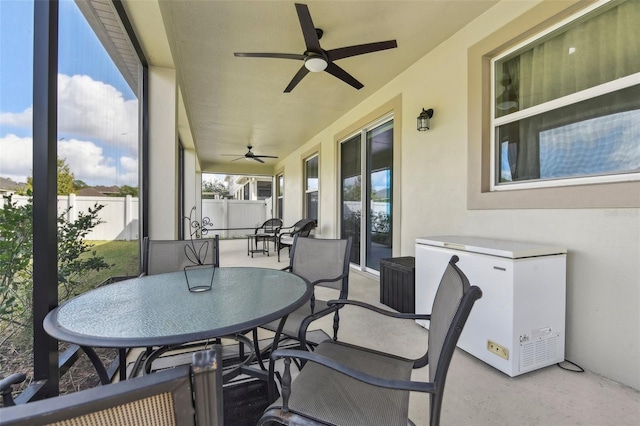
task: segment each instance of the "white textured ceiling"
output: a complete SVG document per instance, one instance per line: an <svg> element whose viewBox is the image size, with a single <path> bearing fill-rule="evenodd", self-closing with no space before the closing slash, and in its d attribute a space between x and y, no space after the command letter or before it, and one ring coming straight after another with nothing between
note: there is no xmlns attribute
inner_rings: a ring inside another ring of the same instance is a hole
<svg viewBox="0 0 640 426"><path fill-rule="evenodd" d="M271 173L276 160L269 160L263 165L256 162L236 161L220 154L243 154L250 143L255 154L285 157L341 116L378 90L465 25L491 7L497 1L440 1L426 0L404 1L306 1L315 26L325 31L320 43L325 50L354 45L396 39L399 48L343 59L336 63L365 85L357 90L327 73L309 73L291 93L282 92L303 63L295 60L234 57L234 52L254 52L303 53L305 45L293 1L155 1L125 0L124 4L150 64L160 66L175 66L188 123L181 123L181 133L190 128L203 171L220 172Z"/></svg>

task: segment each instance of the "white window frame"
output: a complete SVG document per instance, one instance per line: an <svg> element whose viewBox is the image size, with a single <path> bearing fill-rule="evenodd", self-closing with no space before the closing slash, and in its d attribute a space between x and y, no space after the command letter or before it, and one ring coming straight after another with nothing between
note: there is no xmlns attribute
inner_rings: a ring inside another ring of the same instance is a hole
<svg viewBox="0 0 640 426"><path fill-rule="evenodd" d="M274 217L284 218L284 211L280 211L281 209L284 210L284 172L276 174L275 182L276 206L276 213ZM282 185L280 185L280 179L282 179ZM282 203L282 209L280 206Z"/></svg>
<svg viewBox="0 0 640 426"><path fill-rule="evenodd" d="M319 221L320 209L320 193L319 195L320 187L320 163L319 152L317 152L305 158L303 163L304 171L304 181L303 185L304 189L304 198L303 202L304 210L304 216L308 217L309 212L308 211L307 198L308 194L316 192L318 199L318 216L317 220ZM318 184L316 189L309 190L307 186L308 179L307 172L307 168L309 161L314 160L312 159L317 158L318 166Z"/></svg>
<svg viewBox="0 0 640 426"><path fill-rule="evenodd" d="M613 0L600 0L592 5L546 29L503 52L491 59L490 76L491 83L490 146L491 161L490 166L490 191L506 191L527 189L556 187L603 183L640 181L640 173L623 173L593 176L557 178L553 179L521 182L497 183L497 167L498 155L496 144L496 133L499 126L541 114L561 107L570 105L629 87L640 84L640 72L546 102L497 118L495 116L496 107L495 102L497 90L495 82L495 63L503 58L527 45L531 44L562 27L570 24L585 15L611 2Z"/></svg>

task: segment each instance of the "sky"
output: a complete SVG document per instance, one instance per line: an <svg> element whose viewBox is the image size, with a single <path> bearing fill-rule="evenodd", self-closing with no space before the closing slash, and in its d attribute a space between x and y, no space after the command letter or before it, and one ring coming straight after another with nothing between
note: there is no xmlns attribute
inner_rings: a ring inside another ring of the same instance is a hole
<svg viewBox="0 0 640 426"><path fill-rule="evenodd" d="M138 100L102 46L73 0L60 0L58 86L58 157L65 159L76 178L90 185L119 185L138 186ZM24 183L32 173L32 105L33 31L33 2L26 0L0 0L0 176Z"/></svg>

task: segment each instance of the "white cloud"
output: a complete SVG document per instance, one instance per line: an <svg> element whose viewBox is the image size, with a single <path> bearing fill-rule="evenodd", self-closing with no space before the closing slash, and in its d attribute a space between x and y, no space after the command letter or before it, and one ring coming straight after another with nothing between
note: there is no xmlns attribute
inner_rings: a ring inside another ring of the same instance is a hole
<svg viewBox="0 0 640 426"><path fill-rule="evenodd" d="M0 113L0 125L14 126L20 128L30 128L32 125L32 108L30 107L22 112L18 113L5 112L7 113Z"/></svg>
<svg viewBox="0 0 640 426"><path fill-rule="evenodd" d="M120 165L121 167L118 174L118 177L121 182L119 185L125 184L131 186L137 186L136 182L138 181L138 162L137 158L122 156L120 159Z"/></svg>
<svg viewBox="0 0 640 426"><path fill-rule="evenodd" d="M58 157L65 160L75 178L81 180L90 185L124 185L137 186L137 158L123 156L117 161L112 158L105 156L103 148L90 141L82 141L75 139L58 141ZM27 177L31 175L32 165L32 141L30 137L20 138L12 134L0 138L0 176L8 177L16 181L25 182Z"/></svg>
<svg viewBox="0 0 640 426"><path fill-rule="evenodd" d="M75 75L71 77L62 74L58 75L58 91L59 95L58 108L58 134L70 134L76 137L102 140L105 144L126 148L129 153L133 153L137 150L138 118L137 112L138 106L138 100L125 100L120 92L112 86L95 80L85 75Z"/></svg>
<svg viewBox="0 0 640 426"><path fill-rule="evenodd" d="M89 184L124 185L137 186L138 112L138 100L125 100L122 94L112 86L83 75L70 76L58 74L58 134L65 137L58 145L58 158L65 158L76 178L84 181ZM31 137L20 138L12 134L0 135L0 176L13 178L31 176L32 162L32 148ZM32 108L30 107L21 112L0 112L0 125L29 129L32 125Z"/></svg>
<svg viewBox="0 0 640 426"><path fill-rule="evenodd" d="M104 157L102 148L96 145L92 142L81 141L73 139L60 141L58 145L58 158L65 159L68 166L75 177L88 183L96 181L100 182L112 180L116 175L116 169L113 160Z"/></svg>
<svg viewBox="0 0 640 426"><path fill-rule="evenodd" d="M17 182L26 182L27 176L31 175L32 163L32 137L26 137L22 138L13 134L9 134L0 138L0 176L10 178Z"/></svg>

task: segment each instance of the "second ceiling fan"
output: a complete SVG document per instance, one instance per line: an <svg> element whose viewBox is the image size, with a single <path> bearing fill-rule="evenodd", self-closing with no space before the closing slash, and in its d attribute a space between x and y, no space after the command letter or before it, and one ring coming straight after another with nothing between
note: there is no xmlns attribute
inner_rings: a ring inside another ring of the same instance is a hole
<svg viewBox="0 0 640 426"><path fill-rule="evenodd" d="M254 154L252 151L253 146L249 145L246 147L248 148L248 152L244 154L234 155L236 154L222 154L222 156L232 156L239 157L231 161L236 161L241 159L254 160L261 163L265 162L261 159L263 158L278 158L277 156L259 155Z"/></svg>
<svg viewBox="0 0 640 426"><path fill-rule="evenodd" d="M302 79L310 72L319 72L324 71L332 75L359 90L365 86L343 69L333 62L337 60L364 54L390 49L397 47L397 41L393 40L357 45L328 50L324 50L320 45L320 40L323 34L321 29L315 28L307 4L295 4L306 47L304 54L270 53L233 53L237 57L274 58L300 60L304 61L303 65L285 89L285 93L290 93Z"/></svg>

